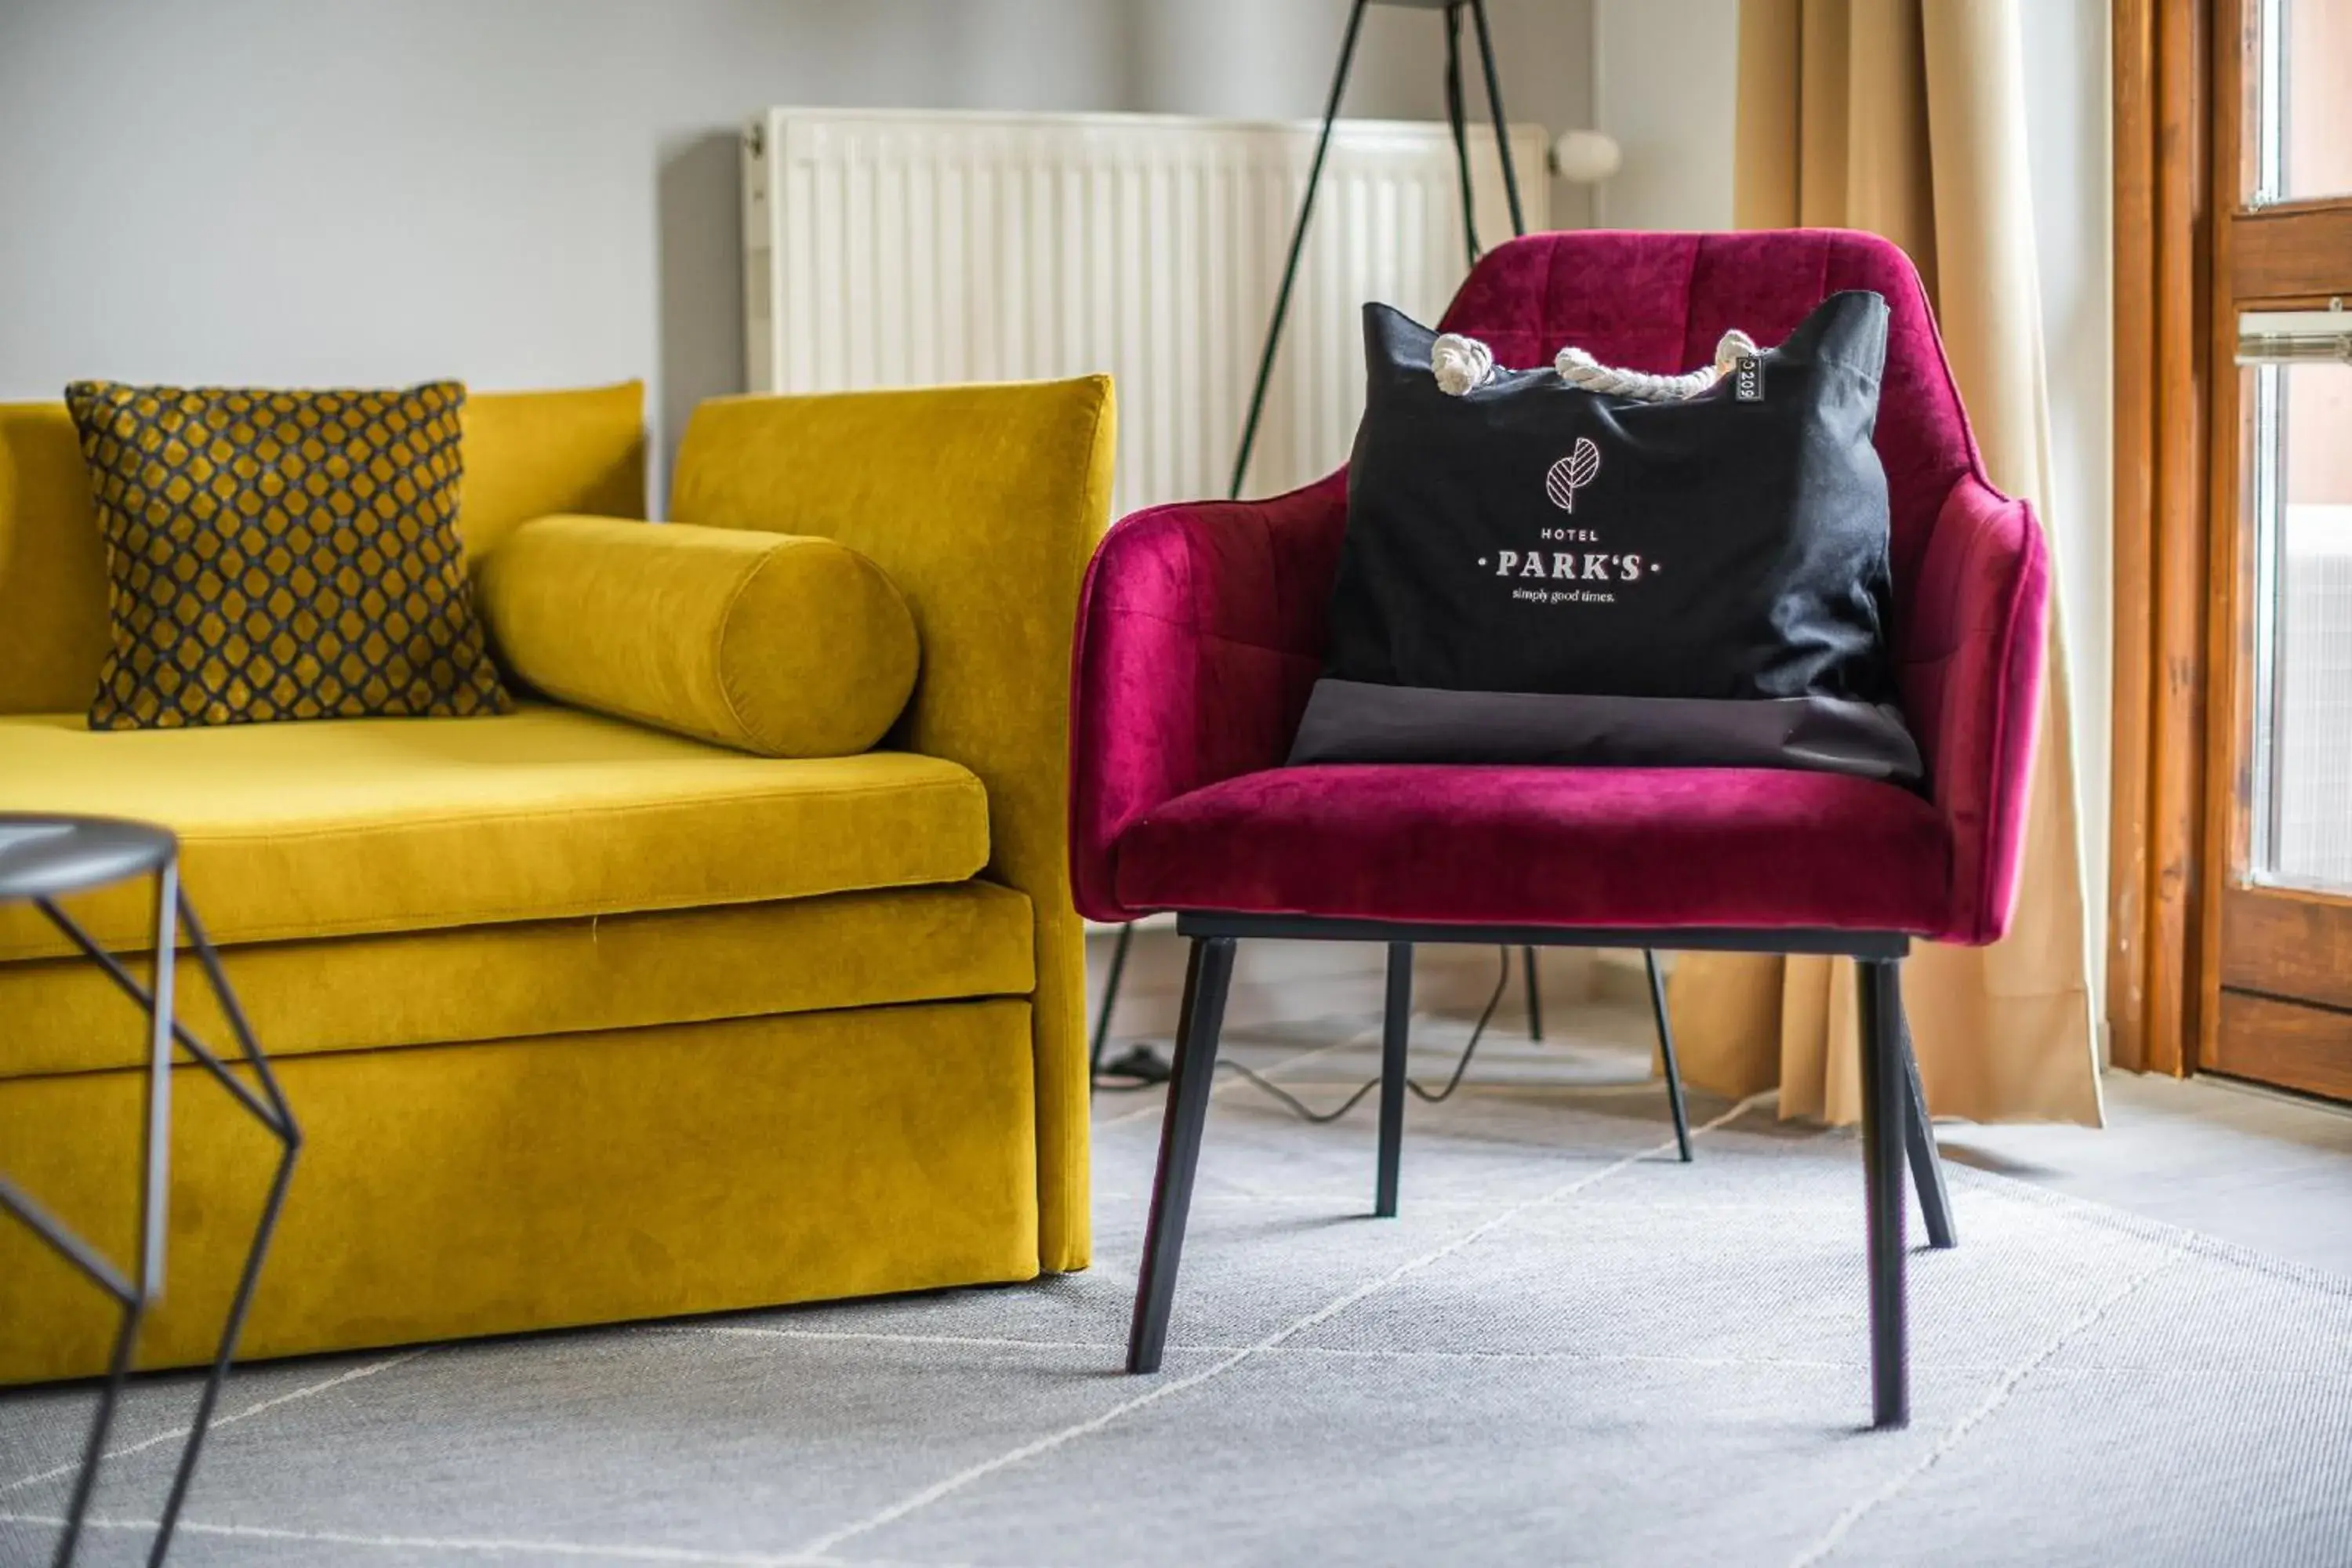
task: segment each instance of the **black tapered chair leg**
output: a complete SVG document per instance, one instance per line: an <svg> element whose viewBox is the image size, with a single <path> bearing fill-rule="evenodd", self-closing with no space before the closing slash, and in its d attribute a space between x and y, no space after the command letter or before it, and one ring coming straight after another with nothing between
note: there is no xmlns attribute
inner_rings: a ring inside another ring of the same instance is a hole
<svg viewBox="0 0 2352 1568"><path fill-rule="evenodd" d="M1902 1020L1896 963L1885 960L1860 960L1862 1138L1864 1163L1874 1424L1878 1428L1902 1428L1909 1420L1905 1230L1907 1206L1905 1129L1910 1117L1908 1087L1903 1067Z"/></svg>
<svg viewBox="0 0 2352 1568"><path fill-rule="evenodd" d="M1644 949L1644 956L1669 1103L1681 1162L1687 1163L1693 1161L1693 1149L1682 1082L1668 1012L1664 986L1654 950Z"/></svg>
<svg viewBox="0 0 2352 1568"><path fill-rule="evenodd" d="M1906 1019L1898 1006L1902 1062L1906 1086L1906 1146L1930 1247L1944 1250L1957 1246L1957 1234L1939 1151L1935 1140L1922 1079Z"/></svg>
<svg viewBox="0 0 2352 1568"><path fill-rule="evenodd" d="M1529 1040L1540 1042L1543 1038L1543 1025L1537 951L1531 944L1521 948L1528 1034Z"/></svg>
<svg viewBox="0 0 2352 1568"><path fill-rule="evenodd" d="M1140 1274L1132 1318L1127 1368L1133 1374L1160 1369L1215 1064L1218 1038L1234 963L1234 941L1229 937L1204 937L1192 940Z"/></svg>
<svg viewBox="0 0 2352 1568"><path fill-rule="evenodd" d="M1393 1217L1398 1211L1399 1180L1408 1071L1409 1028L1412 1006L1413 944L1395 942L1388 946L1382 1041L1382 1071L1380 1099L1378 1167L1374 1216Z"/></svg>
<svg viewBox="0 0 2352 1568"><path fill-rule="evenodd" d="M1133 924L1121 925L1116 939L1111 962L1092 1036L1089 1062L1091 1082L1099 1074L1108 1035L1133 937Z"/></svg>

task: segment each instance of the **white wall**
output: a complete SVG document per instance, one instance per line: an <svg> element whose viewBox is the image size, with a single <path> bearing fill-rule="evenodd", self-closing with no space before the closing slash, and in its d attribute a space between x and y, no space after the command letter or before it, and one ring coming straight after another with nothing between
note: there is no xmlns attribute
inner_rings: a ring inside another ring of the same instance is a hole
<svg viewBox="0 0 2352 1568"><path fill-rule="evenodd" d="M1129 108L1240 117L1315 118L1324 110L1351 0L1135 0L1134 62L1129 86ZM1592 0L1489 0L1507 114L1514 122L1538 122L1553 132L1591 123ZM1365 24L1344 112L1368 117L1443 120L1444 30L1436 14L1385 7L1373 9ZM1469 112L1474 121L1488 118L1474 31L1465 24L1462 34ZM1580 226L1587 217L1586 192L1563 182L1553 184L1551 210L1557 226ZM1519 171L1522 180L1549 179L1545 171Z"/></svg>
<svg viewBox="0 0 2352 1568"><path fill-rule="evenodd" d="M1738 0L1598 0L1594 12L1594 123L1619 141L1625 160L1619 173L1594 191L1592 221L1599 226L1641 229L1725 230L1733 225L1733 157Z"/></svg>
<svg viewBox="0 0 2352 1568"><path fill-rule="evenodd" d="M1087 109L1114 108L1123 85L1124 36L1112 1L978 0L974 3L572 0L5 0L0 30L0 396L50 396L77 375L182 382L383 384L453 375L488 389L648 378L655 413L673 432L699 396L739 387L741 353L734 123L752 108L792 100Z"/></svg>
<svg viewBox="0 0 2352 1568"><path fill-rule="evenodd" d="M2054 543L2074 680L2074 739L2085 847L2085 891L2095 965L2104 961L2112 665L2112 468L2109 39L2108 0L2021 0L2030 153L2053 443L2053 494L2037 499ZM1616 227L1717 228L1731 225L1738 0L1596 0L1595 14L1595 122L1624 144L1625 168L1599 192L1595 221Z"/></svg>
<svg viewBox="0 0 2352 1568"><path fill-rule="evenodd" d="M1128 108L1272 117L1320 111L1347 0L0 0L0 397L52 397L73 377L247 384L387 384L454 374L483 388L572 384L644 375L665 452L697 400L740 387L741 329L735 126L772 103L1097 110ZM1496 0L1507 99L1515 119L1587 111L1589 0ZM1354 113L1437 115L1442 36L1433 16L1383 9L1370 24Z"/></svg>

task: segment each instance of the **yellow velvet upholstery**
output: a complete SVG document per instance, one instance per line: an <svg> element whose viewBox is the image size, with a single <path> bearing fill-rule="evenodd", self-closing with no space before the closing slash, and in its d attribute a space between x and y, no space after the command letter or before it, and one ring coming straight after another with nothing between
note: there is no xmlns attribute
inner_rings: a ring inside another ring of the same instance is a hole
<svg viewBox="0 0 2352 1568"><path fill-rule="evenodd" d="M109 812L162 819L184 836L187 879L280 1069L308 1141L242 1352L270 1356L1021 1278L1086 1264L1088 1246L1081 945L1064 866L1067 667L1077 582L1106 519L1112 436L1109 384L1100 380L833 398L732 400L705 408L688 433L671 512L683 522L834 539L874 563L905 597L920 648L920 678L886 751L831 759L768 760L576 710L537 704L489 720L369 720L92 735L79 725L105 647L105 575L70 426L60 405L0 407L0 809ZM0 1170L118 1255L129 1234L140 1084L104 989L25 910L0 909ZM640 388L469 399L460 527L478 562L533 517L645 510ZM209 1081L183 1068L175 1084L168 1289L142 1364L191 1364L210 1352L275 1148ZM98 1373L107 1349L105 1304L19 1228L0 1224L0 1383ZM74 901L110 942L142 945L139 894ZM186 1019L227 1044L193 969L183 966Z"/></svg>
<svg viewBox="0 0 2352 1568"><path fill-rule="evenodd" d="M265 1357L1027 1278L1037 1272L1029 1005L1001 1000L825 1013L471 1045L294 1058L279 1074L308 1139L244 1342L246 1355ZM168 1290L142 1342L142 1365L192 1364L208 1357L271 1169L275 1145L196 1069L175 1074ZM10 1174L117 1257L130 1246L138 1152L138 1075L103 1072L0 1081L0 1145ZM0 1383L84 1374L103 1366L114 1315L88 1284L17 1226L0 1234Z"/></svg>
<svg viewBox="0 0 2352 1568"><path fill-rule="evenodd" d="M642 383L631 381L603 387L518 393L470 392L463 414L465 467L458 522L469 555L479 559L518 525L538 517L566 513L642 519L648 505Z"/></svg>
<svg viewBox="0 0 2352 1568"><path fill-rule="evenodd" d="M0 712L88 711L110 643L105 549L93 517L89 481L72 422L63 404L0 404Z"/></svg>
<svg viewBox="0 0 2352 1568"><path fill-rule="evenodd" d="M1027 996L1034 985L1031 902L1018 891L971 880L951 886L847 893L746 905L228 947L222 960L251 1023L273 1058L989 996ZM143 1017L99 968L76 957L0 963L0 1079L135 1068L144 1056ZM233 1039L211 992L190 973L180 986L179 1016L208 1042Z"/></svg>
<svg viewBox="0 0 2352 1568"><path fill-rule="evenodd" d="M924 673L898 739L909 749L964 764L985 784L992 815L990 874L1031 894L1037 914L1036 1062L1041 1249L1048 1269L1082 1268L1090 1252L1082 929L1066 893L1067 700L1072 626L1083 569L1107 523L1115 419L1107 376L1059 383L710 400L695 411L679 452L669 515L679 521L834 538L874 561L908 596L923 651Z"/></svg>
<svg viewBox="0 0 2352 1568"><path fill-rule="evenodd" d="M63 403L0 404L0 713L87 711L109 644L107 562L92 513L90 485L72 422ZM607 387L547 392L469 394L461 415L463 459L458 525L469 552L478 555L524 520L558 512L642 517L646 506L642 384L631 382Z"/></svg>
<svg viewBox="0 0 2352 1568"><path fill-rule="evenodd" d="M182 837L184 882L216 942L243 943L767 900L856 889L962 881L988 859L988 803L971 773L941 758L890 751L811 761L755 759L608 718L552 706L528 705L509 717L468 719L375 719L111 733L88 732L78 716L0 717L0 810L67 809L162 823ZM130 951L150 940L145 890L131 885L66 901L67 909L109 945ZM72 952L29 906L0 907L0 959Z"/></svg>
<svg viewBox="0 0 2352 1568"><path fill-rule="evenodd" d="M832 540L580 516L553 516L522 524L486 555L478 571L482 606L506 666L538 690L572 704L770 757L839 757L877 745L903 710L918 673L918 639L903 595L874 563Z"/></svg>

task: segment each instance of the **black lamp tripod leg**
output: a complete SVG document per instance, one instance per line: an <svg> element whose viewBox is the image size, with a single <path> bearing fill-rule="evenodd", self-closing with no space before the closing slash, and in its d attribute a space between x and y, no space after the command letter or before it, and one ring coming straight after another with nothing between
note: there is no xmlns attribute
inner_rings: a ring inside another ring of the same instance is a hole
<svg viewBox="0 0 2352 1568"><path fill-rule="evenodd" d="M1485 0L1466 0L1475 26L1487 93L1514 235L1524 236L1527 231L1516 174ZM1453 13L1449 10L1449 26Z"/></svg>
<svg viewBox="0 0 2352 1568"><path fill-rule="evenodd" d="M1460 49L1460 7L1449 5L1444 14L1445 39L1444 96L1447 117L1455 153L1467 261L1474 267L1482 253L1476 233L1474 192L1467 142L1466 108Z"/></svg>
<svg viewBox="0 0 2352 1568"><path fill-rule="evenodd" d="M1372 0L1354 0L1319 135L1276 301L1248 411L1239 444L1229 494L1239 500L1257 433L1316 197L1365 15Z"/></svg>
<svg viewBox="0 0 2352 1568"><path fill-rule="evenodd" d="M1121 926L1116 938L1110 967L1092 1034L1089 1061L1089 1084L1099 1076L1108 1031L1133 938L1133 925L1129 923Z"/></svg>
<svg viewBox="0 0 2352 1568"><path fill-rule="evenodd" d="M1543 1021L1537 949L1531 945L1522 945L1521 953L1528 1037L1531 1041L1539 1042L1544 1038Z"/></svg>

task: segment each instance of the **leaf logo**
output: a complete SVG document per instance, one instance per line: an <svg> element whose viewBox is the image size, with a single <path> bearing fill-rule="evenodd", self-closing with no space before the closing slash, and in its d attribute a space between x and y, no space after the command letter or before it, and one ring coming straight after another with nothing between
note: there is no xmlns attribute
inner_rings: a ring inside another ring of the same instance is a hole
<svg viewBox="0 0 2352 1568"><path fill-rule="evenodd" d="M1596 478L1601 458L1595 444L1590 437L1579 437L1569 456L1554 463L1547 472L1545 485L1547 496L1556 507L1573 512L1575 492Z"/></svg>

